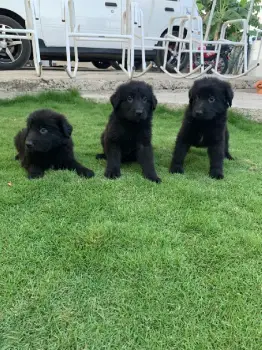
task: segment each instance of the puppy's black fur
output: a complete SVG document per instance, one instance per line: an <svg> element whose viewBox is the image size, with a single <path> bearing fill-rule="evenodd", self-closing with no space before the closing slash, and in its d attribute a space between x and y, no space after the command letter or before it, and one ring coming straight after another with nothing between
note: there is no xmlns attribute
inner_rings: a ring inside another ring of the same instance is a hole
<svg viewBox="0 0 262 350"><path fill-rule="evenodd" d="M210 161L210 169L209 173L212 178L221 179L224 177L223 172L223 162L224 158L233 159L229 152L229 133L227 127L227 109L231 106L234 94L229 83L215 78L205 78L195 81L189 92L189 104L185 112L184 118L181 129L178 134L170 168L170 173L184 173L183 165L186 154L189 150L190 146L203 147L207 148Z"/></svg>
<svg viewBox="0 0 262 350"><path fill-rule="evenodd" d="M73 129L67 120L63 115L47 109L41 109L43 110L38 110L29 115L27 122L27 127L23 129L16 135L14 141L18 153L15 159L20 160L22 166L26 169L29 179L43 177L45 171L51 168L55 170L62 169L75 170L78 175L89 178L95 175L93 171L83 166L75 160L71 135Z"/></svg>
<svg viewBox="0 0 262 350"><path fill-rule="evenodd" d="M157 105L157 100L153 93L151 86L141 81L132 81L121 85L111 97L110 100L113 107L113 111L110 116L107 126L101 137L101 141L104 153L97 155L97 159L107 159L107 164L105 174L106 178L114 179L120 177L120 168L121 162L128 162L137 161L141 165L144 177L157 183L162 182L155 172L153 152L151 141L152 133L152 122L153 112Z"/></svg>

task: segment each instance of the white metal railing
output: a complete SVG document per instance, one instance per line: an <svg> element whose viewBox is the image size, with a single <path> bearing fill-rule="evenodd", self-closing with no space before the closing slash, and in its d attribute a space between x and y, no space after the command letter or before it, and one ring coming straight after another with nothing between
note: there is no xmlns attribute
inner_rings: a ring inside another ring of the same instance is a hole
<svg viewBox="0 0 262 350"><path fill-rule="evenodd" d="M145 50L143 36L144 38L144 32L143 13L137 2L127 0L126 5L126 13L122 15L123 17L123 27L121 33L111 34L106 34L87 32L81 32L80 25L76 23L76 17L75 13L74 0L63 0L62 21L65 22L67 64L66 71L70 78L76 77L78 66L78 42L83 40L86 41L97 41L118 42L122 42L122 62L120 66L123 72L131 79L143 75L151 68L151 64L146 66ZM140 32L142 57L143 64L142 65L142 73L136 75L135 72L135 34L135 28L139 28ZM74 58L75 64L72 72L70 42L70 37L73 41L74 47ZM127 57L125 56L127 51Z"/></svg>

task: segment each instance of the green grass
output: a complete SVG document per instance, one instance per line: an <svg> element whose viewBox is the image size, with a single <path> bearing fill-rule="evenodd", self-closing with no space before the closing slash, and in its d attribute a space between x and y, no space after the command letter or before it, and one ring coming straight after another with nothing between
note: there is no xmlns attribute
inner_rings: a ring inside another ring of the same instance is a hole
<svg viewBox="0 0 262 350"><path fill-rule="evenodd" d="M186 160L185 175L169 175L168 170L174 141L181 121L182 111L170 111L160 106L155 114L153 139L157 171L163 181L160 186L143 179L139 167L135 164L122 166L122 177L114 182L103 178L105 162L95 160L95 154L100 151L100 136L112 107L85 101L75 91L62 94L49 93L33 97L21 97L11 101L0 101L1 136L0 171L0 350L120 350L124 349L145 350L262 350L262 340L262 125L250 122L230 113L231 151L236 161L225 161L225 180L215 181L208 177L208 159L205 150L192 149ZM49 107L66 114L74 127L73 136L77 158L96 172L96 177L87 181L68 171L48 171L42 180L28 181L24 172L14 160L13 136L25 123L25 118L31 111L41 107Z"/></svg>

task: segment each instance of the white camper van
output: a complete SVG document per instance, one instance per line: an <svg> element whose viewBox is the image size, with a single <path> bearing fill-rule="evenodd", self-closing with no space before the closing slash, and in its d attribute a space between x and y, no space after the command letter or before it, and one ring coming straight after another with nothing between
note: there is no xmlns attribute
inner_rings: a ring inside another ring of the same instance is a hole
<svg viewBox="0 0 262 350"><path fill-rule="evenodd" d="M126 4L126 0L82 0L75 0L75 6L77 21L81 25L81 30L88 32L105 33L120 33L122 16L121 15L125 9ZM65 60L65 31L64 24L61 19L61 0L37 0L40 13L40 17L37 22L40 41L41 58L44 60ZM165 35L170 17L178 15L191 13L194 0L137 0L140 4L144 14L144 18L145 36L160 37ZM94 62L98 66L105 67L113 62L120 60L121 56L120 43L87 41L83 41L82 46L79 50L79 60L83 62ZM2 38L0 40L0 69L16 69L24 66L27 62L31 55L31 45L30 41L24 40L8 40L7 46L9 50L6 53L6 45L1 45ZM0 0L0 28L25 28L25 19L24 0ZM150 50L146 52L148 60L154 60L157 64L161 64L163 59L163 51L155 50ZM136 52L136 61L139 61L141 51ZM149 45L162 45L162 42L149 43ZM187 59L186 55L180 64L186 64ZM178 31L179 22L174 27L174 31Z"/></svg>

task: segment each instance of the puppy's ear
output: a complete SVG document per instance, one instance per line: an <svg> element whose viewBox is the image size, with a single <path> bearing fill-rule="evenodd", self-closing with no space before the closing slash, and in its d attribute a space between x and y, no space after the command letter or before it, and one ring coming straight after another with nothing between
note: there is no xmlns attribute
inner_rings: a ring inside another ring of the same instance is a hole
<svg viewBox="0 0 262 350"><path fill-rule="evenodd" d="M65 137L70 138L71 134L72 134L73 128L71 124L69 124L69 122L64 118L63 117L60 121L60 127Z"/></svg>
<svg viewBox="0 0 262 350"><path fill-rule="evenodd" d="M234 95L234 93L231 86L228 82L224 82L225 96L228 107L231 107L232 106L232 102Z"/></svg>
<svg viewBox="0 0 262 350"><path fill-rule="evenodd" d="M152 109L155 110L158 103L156 96L153 94L152 95Z"/></svg>
<svg viewBox="0 0 262 350"><path fill-rule="evenodd" d="M115 111L119 106L120 104L120 95L118 90L110 97L110 101Z"/></svg>

